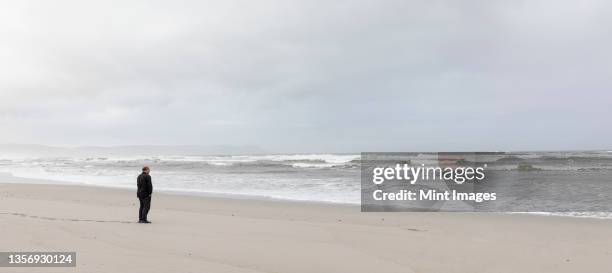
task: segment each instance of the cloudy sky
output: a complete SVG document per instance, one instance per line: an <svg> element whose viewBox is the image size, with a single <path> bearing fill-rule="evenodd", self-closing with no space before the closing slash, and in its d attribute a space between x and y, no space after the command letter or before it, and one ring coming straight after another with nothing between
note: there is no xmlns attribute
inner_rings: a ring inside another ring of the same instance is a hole
<svg viewBox="0 0 612 273"><path fill-rule="evenodd" d="M0 143L33 143L55 145L116 145L149 144L172 145L201 144L257 145L270 152L412 151L489 150L612 149L612 7L609 1L354 1L268 1L0 1Z"/></svg>

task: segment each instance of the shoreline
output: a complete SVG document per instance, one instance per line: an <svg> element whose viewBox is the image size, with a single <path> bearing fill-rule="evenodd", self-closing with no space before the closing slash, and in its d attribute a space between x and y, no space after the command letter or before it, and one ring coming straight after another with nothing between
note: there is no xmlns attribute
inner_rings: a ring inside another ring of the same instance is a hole
<svg viewBox="0 0 612 273"><path fill-rule="evenodd" d="M356 208L360 209L360 204L356 203L347 203L312 200L302 200L283 198L279 198L257 195L241 194L221 193L173 190L156 189L154 195L164 194L167 195L186 196L218 199L241 200L250 200L281 203L314 204ZM135 192L135 185L134 189L126 187L101 185L97 184L83 183L64 181L39 179L35 178L16 177L9 173L0 172L0 184L48 185L82 187L88 187L104 189L113 189L122 191ZM612 220L612 213L608 213L604 216L598 216L599 212L433 212L435 213L482 214L505 215L526 215L542 217L557 217L585 219ZM418 214L418 211L413 212ZM587 215L580 215L583 213Z"/></svg>
<svg viewBox="0 0 612 273"><path fill-rule="evenodd" d="M284 198L278 198L259 195L243 194L221 193L183 190L174 190L160 189L154 188L154 195L159 194L163 194L183 196L190 196L208 198L230 199L243 200L254 200L274 202L280 202L312 204L333 205L351 207L360 207L360 203L347 203L326 201L314 200L303 200ZM111 186L98 184L44 179L20 177L14 176L9 173L4 173L0 172L0 184L39 185L71 186L78 187L89 187L105 189L114 189L124 191L131 191L136 192L136 185L132 187Z"/></svg>

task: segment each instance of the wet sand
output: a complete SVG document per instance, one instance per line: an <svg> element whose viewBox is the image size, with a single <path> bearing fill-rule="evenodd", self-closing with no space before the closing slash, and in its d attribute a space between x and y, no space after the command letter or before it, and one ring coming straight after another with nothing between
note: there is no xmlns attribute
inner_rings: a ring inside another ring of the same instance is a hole
<svg viewBox="0 0 612 273"><path fill-rule="evenodd" d="M446 272L609 272L612 267L612 220L526 215L438 213L361 213L357 206L190 196L154 193L150 218L153 224L137 224L138 202L133 191L95 187L15 184L0 184L0 233L1 251L77 251L77 268L0 268L0 272L246 272Z"/></svg>

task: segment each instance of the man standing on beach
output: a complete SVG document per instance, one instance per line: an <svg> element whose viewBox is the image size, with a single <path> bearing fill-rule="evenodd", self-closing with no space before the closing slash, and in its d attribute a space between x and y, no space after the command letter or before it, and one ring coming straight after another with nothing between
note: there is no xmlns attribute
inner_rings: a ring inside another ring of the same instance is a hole
<svg viewBox="0 0 612 273"><path fill-rule="evenodd" d="M151 202L151 197L153 190L153 188L151 180L151 176L149 175L150 169L148 166L142 167L142 173L138 176L137 181L137 188L138 186L137 195L140 201L139 216L139 223L152 223L147 220L147 215L149 211Z"/></svg>

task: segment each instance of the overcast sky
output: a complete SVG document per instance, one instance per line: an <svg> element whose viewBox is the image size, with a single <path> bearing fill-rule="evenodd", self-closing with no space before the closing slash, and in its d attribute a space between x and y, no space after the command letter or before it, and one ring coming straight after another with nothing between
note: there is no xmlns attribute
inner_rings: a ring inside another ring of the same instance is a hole
<svg viewBox="0 0 612 273"><path fill-rule="evenodd" d="M58 145L202 144L257 145L270 152L313 152L495 150L612 149L612 7L609 1L380 1L282 1L103 1L0 1L0 143L32 143Z"/></svg>

